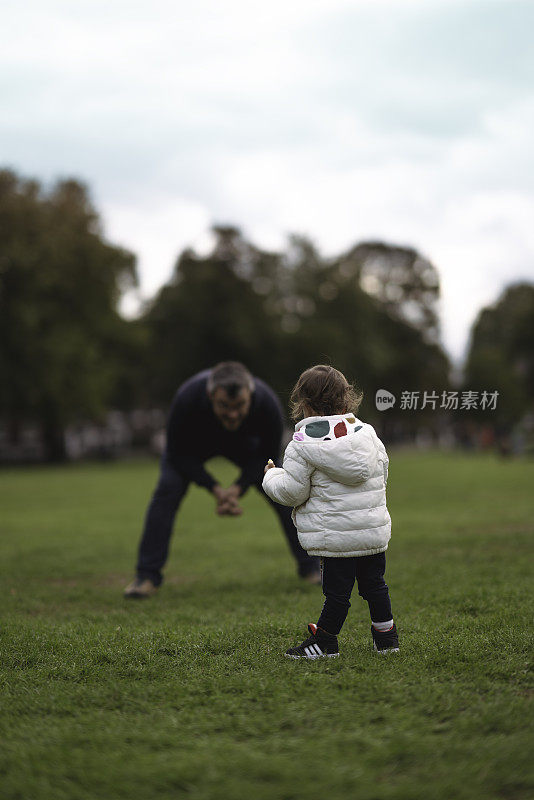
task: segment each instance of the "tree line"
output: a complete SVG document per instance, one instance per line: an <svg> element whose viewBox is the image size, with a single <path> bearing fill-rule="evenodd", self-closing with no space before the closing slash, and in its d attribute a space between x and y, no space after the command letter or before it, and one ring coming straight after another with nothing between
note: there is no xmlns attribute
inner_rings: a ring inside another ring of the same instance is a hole
<svg viewBox="0 0 534 800"><path fill-rule="evenodd" d="M398 398L404 390L445 392L451 389L450 362L440 342L437 306L440 294L439 275L433 264L414 249L375 241L360 243L335 257L325 258L308 238L292 235L283 251L271 252L255 246L236 227L215 226L213 249L204 257L187 248L178 257L171 278L145 306L136 320L125 320L117 310L121 294L138 283L134 254L107 241L86 186L75 180L60 181L50 189L5 169L0 178L0 420L14 440L27 422L39 425L50 461L64 458L64 428L73 421L102 418L107 409L167 407L179 383L190 375L221 360L240 360L274 387L285 401L298 374L312 363L331 362L366 392L361 415L378 425L384 437L414 433L422 424L435 428L443 416L428 407L403 414L398 405L385 414L374 407L375 390L386 389ZM498 389L502 397L493 419L509 426L531 406L534 395L533 334L534 286L523 284L510 287L494 307L482 310L473 328L464 379L469 388ZM485 411L477 410L469 418L483 423Z"/></svg>

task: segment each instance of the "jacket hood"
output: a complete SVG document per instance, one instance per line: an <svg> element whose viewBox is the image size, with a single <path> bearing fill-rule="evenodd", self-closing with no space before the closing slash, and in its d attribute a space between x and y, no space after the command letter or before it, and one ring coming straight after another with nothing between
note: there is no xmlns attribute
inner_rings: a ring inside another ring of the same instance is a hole
<svg viewBox="0 0 534 800"><path fill-rule="evenodd" d="M329 476L333 480L349 486L361 483L362 467L370 465L369 462L376 458L376 448L368 430L369 426L356 418L353 413L342 415L317 416L304 419L295 426L293 441L299 452L306 461Z"/></svg>

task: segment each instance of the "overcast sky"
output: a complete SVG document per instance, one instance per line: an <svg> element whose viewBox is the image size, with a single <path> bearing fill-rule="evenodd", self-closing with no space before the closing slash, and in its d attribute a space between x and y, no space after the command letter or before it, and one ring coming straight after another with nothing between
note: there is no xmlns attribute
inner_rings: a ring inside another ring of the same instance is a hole
<svg viewBox="0 0 534 800"><path fill-rule="evenodd" d="M259 246L282 247L289 232L309 234L327 256L369 237L417 247L434 262L442 278L443 340L450 354L457 360L465 349L469 327L481 306L495 300L504 284L523 277L534 281L534 3L530 0L217 0L129 2L122 0L4 0L2 8L0 164L46 181L73 175L88 183L110 239L137 253L142 296L150 296L171 274L176 256L185 245L205 249L211 223L233 223Z"/></svg>

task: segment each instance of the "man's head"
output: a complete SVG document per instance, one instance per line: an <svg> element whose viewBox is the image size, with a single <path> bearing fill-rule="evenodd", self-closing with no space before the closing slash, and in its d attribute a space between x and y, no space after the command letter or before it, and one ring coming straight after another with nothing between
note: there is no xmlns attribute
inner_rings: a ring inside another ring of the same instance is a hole
<svg viewBox="0 0 534 800"><path fill-rule="evenodd" d="M207 384L207 389L212 405L214 413L225 428L230 431L236 431L249 413L254 385L253 377L240 362L221 362L212 369Z"/></svg>

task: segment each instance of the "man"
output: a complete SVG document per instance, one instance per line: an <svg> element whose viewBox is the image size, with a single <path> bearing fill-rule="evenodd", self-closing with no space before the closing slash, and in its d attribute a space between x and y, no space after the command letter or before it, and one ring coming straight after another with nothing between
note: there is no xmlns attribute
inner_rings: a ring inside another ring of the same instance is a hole
<svg viewBox="0 0 534 800"><path fill-rule="evenodd" d="M258 378L254 378L243 365L237 362L222 362L212 369L201 372L189 379L180 387L173 401L168 422L166 448L162 460L160 477L148 509L139 549L136 577L123 592L127 598L145 598L154 594L162 581L162 569L167 559L174 518L190 482L203 487L215 497L216 514L234 516L243 513L238 501L252 484L261 492L264 466L269 458L279 458L283 425L283 413L278 399L270 387ZM320 583L318 560L308 555L299 544L290 509L270 501L278 516L291 551L296 561L300 577L311 583ZM241 474L233 485L224 490L203 466L213 456L223 456L241 468Z"/></svg>

